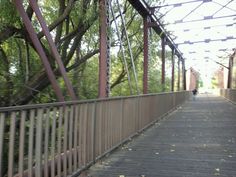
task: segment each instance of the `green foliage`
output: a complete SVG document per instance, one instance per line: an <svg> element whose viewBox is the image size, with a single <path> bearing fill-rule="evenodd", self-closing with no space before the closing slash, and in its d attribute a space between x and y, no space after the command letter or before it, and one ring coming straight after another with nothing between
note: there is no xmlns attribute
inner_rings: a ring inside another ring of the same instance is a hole
<svg viewBox="0 0 236 177"><path fill-rule="evenodd" d="M4 34L5 30L14 30L9 36L3 38L0 46L6 55L6 62L0 61L0 97L9 99L9 102L1 102L0 106L6 106L14 104L39 103L50 102L57 100L54 92L51 87L40 59L35 50L23 24L20 19L13 4L8 0L2 0L0 3L0 34ZM99 30L98 7L98 1L94 0L76 0L69 11L68 16L59 23L53 28L51 33L53 37L57 36L58 40L56 44L68 71L68 75L79 99L86 99L97 98L98 92L98 71L99 67L98 60L99 56L94 53L89 58L85 58L99 48ZM138 88L136 88L135 77L127 42L118 9L117 4L113 2L113 7L117 21L120 35L121 35L123 46L125 50L125 57L129 70L130 78L131 82L132 94L138 94L137 89L142 93L143 77L143 19L131 5L127 2L120 1L122 9L125 13L124 17L133 55L137 78L137 82ZM127 75L121 50L117 36L117 32L114 25L114 19L110 16L112 23L109 32L111 47L111 66L110 74L111 96L131 95L131 94ZM150 34L149 55L149 93L162 92L161 79L160 38L153 30ZM69 1L59 1L50 0L46 1L39 1L40 8L48 25L55 23L59 19L61 14L64 13ZM30 18L34 27L40 38L47 56L53 69L57 71L57 66L45 38L39 33L41 28L35 16L33 14ZM166 77L166 91L170 91L170 51L167 52ZM69 100L68 94L63 80L56 71L58 80L58 82L67 100ZM25 9L28 9L28 2L24 1ZM149 2L154 4L154 1Z"/></svg>
<svg viewBox="0 0 236 177"><path fill-rule="evenodd" d="M17 15L16 10L14 6L10 0L1 0L0 3L0 30L5 26L11 24L15 24L19 19Z"/></svg>

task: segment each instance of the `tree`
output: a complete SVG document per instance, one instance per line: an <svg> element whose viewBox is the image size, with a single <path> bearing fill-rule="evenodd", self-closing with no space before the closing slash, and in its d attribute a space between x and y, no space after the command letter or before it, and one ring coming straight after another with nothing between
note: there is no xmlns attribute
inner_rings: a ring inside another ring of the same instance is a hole
<svg viewBox="0 0 236 177"><path fill-rule="evenodd" d="M27 32L19 17L16 13L14 6L10 1L4 0L6 1L1 1L1 8L3 8L1 12L0 41L0 55L2 59L0 66L2 70L0 74L1 75L2 87L1 98L6 98L1 100L0 106L6 106L30 103L38 93L42 91L50 85L49 81L36 52ZM76 51L80 43L83 42L83 38L86 33L97 21L98 5L97 1L89 0L82 0L78 1L72 0L67 1L65 0L58 0L55 4L55 1L50 0L44 2L42 5L43 13L49 25L49 28L55 35L54 39L68 72L79 66L98 52L97 48L90 50L84 50L79 60L76 56ZM38 31L38 38L40 38L45 51L55 72L58 76L55 62L43 37L44 37L33 15L31 7L27 6L27 13L35 27L36 31ZM58 14L54 13L58 10Z"/></svg>
<svg viewBox="0 0 236 177"><path fill-rule="evenodd" d="M44 17L53 36L54 40L75 90L80 99L97 98L97 84L93 81L97 81L98 75L99 33L98 8L98 0L50 0L46 1L38 1ZM14 6L10 0L2 0L0 3L0 52L0 79L1 83L0 88L0 106L4 106L19 105L31 103L39 103L56 101L56 98L41 62L37 54L30 38ZM142 18L128 2L129 1L125 0L120 2L126 22L126 27L134 57L137 73L139 90L142 90L142 50L143 46L142 37ZM125 71L120 50L118 46L118 55L112 55L111 86L112 95L130 95L127 77L127 72ZM43 46L44 50L57 77L61 87L65 91L65 87L59 75L55 61L50 51L44 36L30 6L25 1L24 5L40 40ZM124 29L118 20L123 43L126 50L125 53L130 73L131 73L132 88L136 90L129 53L127 49L127 41L124 34ZM111 44L113 49L117 47L119 43L116 36L115 38L114 19L111 19ZM120 14L118 13L117 4L113 3L116 19L120 19ZM158 41L160 39L156 36L154 40ZM155 52L150 55L155 56ZM156 47L155 51L159 51Z"/></svg>

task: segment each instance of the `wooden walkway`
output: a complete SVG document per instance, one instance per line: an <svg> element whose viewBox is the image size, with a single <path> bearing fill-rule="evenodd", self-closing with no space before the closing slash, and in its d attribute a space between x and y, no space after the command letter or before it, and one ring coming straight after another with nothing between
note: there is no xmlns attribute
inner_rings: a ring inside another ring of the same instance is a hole
<svg viewBox="0 0 236 177"><path fill-rule="evenodd" d="M130 142L114 151L111 155L98 162L87 171L83 176L102 177L167 177L208 177L215 176L236 177L236 106L222 98L209 95L199 95L196 100L188 101L176 111L153 126Z"/></svg>

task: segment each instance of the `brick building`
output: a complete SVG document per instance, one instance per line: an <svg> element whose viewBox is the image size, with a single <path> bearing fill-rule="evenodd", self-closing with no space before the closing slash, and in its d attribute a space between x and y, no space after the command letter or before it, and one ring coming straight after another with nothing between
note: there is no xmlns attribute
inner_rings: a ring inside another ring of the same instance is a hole
<svg viewBox="0 0 236 177"><path fill-rule="evenodd" d="M198 88L199 84L198 86L199 80L199 72L198 72L191 67L186 73L186 89L188 90L192 90L196 88Z"/></svg>

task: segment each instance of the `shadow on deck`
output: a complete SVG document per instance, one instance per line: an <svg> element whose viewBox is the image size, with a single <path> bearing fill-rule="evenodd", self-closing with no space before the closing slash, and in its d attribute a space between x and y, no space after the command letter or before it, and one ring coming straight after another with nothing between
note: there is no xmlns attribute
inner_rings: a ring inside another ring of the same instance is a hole
<svg viewBox="0 0 236 177"><path fill-rule="evenodd" d="M222 98L210 95L199 95L195 100L187 101L184 105L140 135L130 142L121 147L115 151L109 156L96 163L81 176L106 177L112 176L125 177L134 177L138 176L145 177L168 176L172 177L183 176L194 176L198 177L203 176L209 177L210 176L236 176L236 106Z"/></svg>

